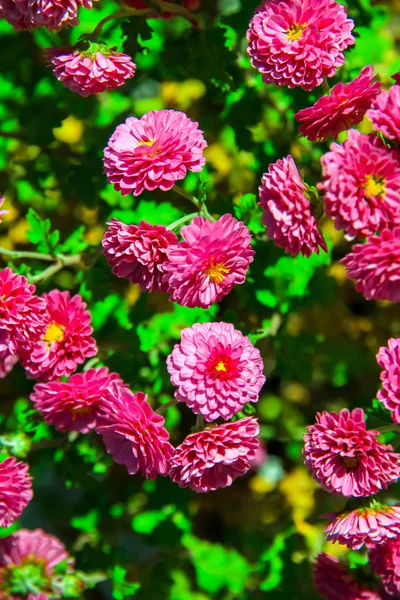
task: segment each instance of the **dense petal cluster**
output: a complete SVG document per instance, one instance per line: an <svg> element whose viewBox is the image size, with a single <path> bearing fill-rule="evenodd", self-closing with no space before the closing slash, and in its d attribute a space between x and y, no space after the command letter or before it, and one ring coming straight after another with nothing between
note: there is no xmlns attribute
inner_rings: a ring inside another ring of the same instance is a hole
<svg viewBox="0 0 400 600"><path fill-rule="evenodd" d="M253 66L261 72L264 82L293 88L298 86L308 91L320 85L325 77L332 77L344 62L343 50L355 43L351 32L355 24L348 18L344 7L334 0L265 0L252 19L247 35L249 41L248 52Z"/></svg>
<svg viewBox="0 0 400 600"><path fill-rule="evenodd" d="M320 247L327 252L326 243L318 228L318 224L311 207L309 189L301 178L292 156L289 156L269 165L268 170L263 176L261 185L259 189L260 205L263 209L263 222L266 227L268 236L278 245L294 256L301 254L308 257L314 252L319 253Z"/></svg>
<svg viewBox="0 0 400 600"><path fill-rule="evenodd" d="M163 191L171 190L177 180L183 179L188 171L197 172L201 171L205 163L203 151L207 145L197 123L190 120L183 112L172 110L161 110L147 112L142 118L130 117L123 123L118 126L109 140L104 152L104 169L108 180L123 196L132 193L136 196L141 194L145 190L154 190L159 188Z"/></svg>
<svg viewBox="0 0 400 600"><path fill-rule="evenodd" d="M28 470L28 465L21 462L17 462L15 458L11 457L4 460L0 463L0 527L9 527L21 514L33 497L32 488L32 479L29 475Z"/></svg>
<svg viewBox="0 0 400 600"><path fill-rule="evenodd" d="M330 521L325 529L328 541L337 542L355 550L361 549L363 545L380 544L400 536L400 507L393 507L373 502L370 507L361 507L351 511L345 511L341 513L333 513L323 516L330 519Z"/></svg>
<svg viewBox="0 0 400 600"><path fill-rule="evenodd" d="M206 492L229 486L236 478L245 474L250 468L259 445L258 435L259 427L256 419L248 417L234 422L215 426L200 432L191 434L176 448L171 460L170 478L181 487L189 487L196 492Z"/></svg>
<svg viewBox="0 0 400 600"><path fill-rule="evenodd" d="M323 141L330 137L336 139L340 133L361 122L365 114L379 94L381 83L375 80L374 70L373 66L366 66L354 80L347 84L341 82L334 86L329 94L318 99L313 106L301 110L294 115L297 121L301 124L299 128L300 133L312 141Z"/></svg>
<svg viewBox="0 0 400 600"><path fill-rule="evenodd" d="M116 219L111 220L102 240L103 252L116 277L129 278L132 283L139 284L142 290L147 291L167 292L168 282L162 279L168 249L179 241L177 236L163 226L157 225L153 226L142 220L138 225L127 225Z"/></svg>
<svg viewBox="0 0 400 600"><path fill-rule="evenodd" d="M7 214L8 214L9 211L7 210L0 210L0 223L2 223L2 217ZM4 202L4 197L0 197L0 209L3 204Z"/></svg>
<svg viewBox="0 0 400 600"><path fill-rule="evenodd" d="M90 313L86 309L86 305L80 296L76 295L71 298L70 293L66 291L62 292L56 289L47 294L43 294L47 310L47 316L44 335L30 348L30 352L21 356L21 361L29 377L41 381L46 381L58 379L62 376L68 376L75 371L78 365L83 363L85 359L94 356L97 352L96 344L91 335L93 330L90 325L91 319Z"/></svg>
<svg viewBox="0 0 400 600"><path fill-rule="evenodd" d="M366 243L353 245L351 252L340 261L347 268L347 276L355 281L357 291L362 293L367 300L387 300L393 302L400 302L400 228L396 227L393 231L385 229L377 236L371 236Z"/></svg>
<svg viewBox="0 0 400 600"><path fill-rule="evenodd" d="M358 130L351 129L345 142L341 145L335 143L331 145L331 151L323 155L321 159L324 181L318 186L324 190L326 213L333 218L337 229L343 229L350 237L363 237L372 235L386 226L400 225L400 167L398 151L388 149L378 136L361 134Z"/></svg>
<svg viewBox="0 0 400 600"><path fill-rule="evenodd" d="M106 367L102 368L92 369L72 375L68 382L56 381L36 384L30 398L38 411L42 412L46 422L54 426L60 431L78 431L85 434L90 430L95 428L100 404L110 386L114 382L120 385L125 385L116 373L110 373Z"/></svg>
<svg viewBox="0 0 400 600"><path fill-rule="evenodd" d="M233 287L244 282L250 264L253 260L254 252L251 247L251 235L249 229L242 223L229 214L225 214L216 221L212 222L201 217L195 217L190 225L182 227L181 232L183 241L167 250L168 259L165 265L166 273L164 277L168 285L168 292L171 300L183 306L206 308L219 301L230 292Z"/></svg>
<svg viewBox="0 0 400 600"><path fill-rule="evenodd" d="M42 27L46 27L48 30L52 31L62 26L76 26L79 24L78 15L78 10L81 6L87 8L92 8L92 0L0 0L0 17L6 19L16 30L23 30Z"/></svg>
<svg viewBox="0 0 400 600"><path fill-rule="evenodd" d="M375 494L397 480L400 476L400 454L394 453L392 446L379 443L376 439L379 432L372 430L367 430L362 409L357 408L352 411L344 409L338 413L325 411L317 414L315 424L307 427L307 432L304 437L305 444L303 450L303 456L305 463L310 469L315 480L328 492L345 496L365 497Z"/></svg>
<svg viewBox="0 0 400 600"><path fill-rule="evenodd" d="M382 91L373 104L371 109L367 112L367 116L371 121L375 130L381 133L387 138L393 140L400 141L400 85L394 85L389 91L383 90Z"/></svg>
<svg viewBox="0 0 400 600"><path fill-rule="evenodd" d="M109 48L103 44L91 44L87 50L68 47L45 49L45 55L49 64L54 67L54 75L68 89L84 97L120 87L130 78L134 76L136 66L132 61L131 57Z"/></svg>
<svg viewBox="0 0 400 600"><path fill-rule="evenodd" d="M154 479L159 475L164 475L168 473L173 448L169 442L169 435L164 426L164 418L153 411L147 400L147 396L141 392L133 394L126 388L113 383L109 388L102 403L98 422L97 431L102 437L108 452L118 464L125 465L130 475L135 474L140 470L146 478Z"/></svg>
<svg viewBox="0 0 400 600"><path fill-rule="evenodd" d="M387 593L397 598L400 593L400 536L392 540L390 540L384 544L378 544L369 551L369 563L371 567L382 579L382 583Z"/></svg>
<svg viewBox="0 0 400 600"><path fill-rule="evenodd" d="M248 338L234 328L231 323L212 323L196 324L182 331L180 344L176 345L166 361L173 385L177 387L175 397L179 402L184 402L197 414L202 414L208 422L221 418L228 420L248 402L257 402L260 390L266 380L263 374L263 363L259 350L254 347Z"/></svg>
<svg viewBox="0 0 400 600"><path fill-rule="evenodd" d="M380 377L382 382L382 389L378 391L377 397L391 413L392 418L395 423L400 424L400 339L390 338L386 347L381 347L377 355L377 361L382 370Z"/></svg>

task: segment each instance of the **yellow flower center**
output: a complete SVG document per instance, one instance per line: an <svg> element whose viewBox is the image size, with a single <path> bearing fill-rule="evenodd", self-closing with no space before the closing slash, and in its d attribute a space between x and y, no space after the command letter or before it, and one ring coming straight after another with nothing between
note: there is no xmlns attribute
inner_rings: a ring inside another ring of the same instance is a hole
<svg viewBox="0 0 400 600"><path fill-rule="evenodd" d="M52 322L47 329L42 339L46 343L48 347L54 342L58 342L63 340L65 327L54 322Z"/></svg>
<svg viewBox="0 0 400 600"><path fill-rule="evenodd" d="M300 39L302 35L303 31L307 26L307 23L297 23L288 28L286 32L287 38L289 41L295 41Z"/></svg>
<svg viewBox="0 0 400 600"><path fill-rule="evenodd" d="M385 193L385 179L372 176L368 176L365 181L364 190L365 196L368 198L373 197L378 198L382 197Z"/></svg>
<svg viewBox="0 0 400 600"><path fill-rule="evenodd" d="M222 371L226 372L227 370L225 365L222 360L216 365L215 370L218 372Z"/></svg>
<svg viewBox="0 0 400 600"><path fill-rule="evenodd" d="M137 144L140 146L144 145L151 146L152 146L155 140L148 139L150 140L145 141L147 140L142 140Z"/></svg>
<svg viewBox="0 0 400 600"><path fill-rule="evenodd" d="M219 284L224 280L226 275L231 271L225 267L224 263L219 263L211 262L209 266L205 271L205 273L214 283Z"/></svg>

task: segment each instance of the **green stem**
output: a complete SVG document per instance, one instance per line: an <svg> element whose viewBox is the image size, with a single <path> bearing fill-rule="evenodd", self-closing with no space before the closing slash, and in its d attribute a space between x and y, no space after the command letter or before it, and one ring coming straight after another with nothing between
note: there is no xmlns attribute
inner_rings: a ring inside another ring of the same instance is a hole
<svg viewBox="0 0 400 600"><path fill-rule="evenodd" d="M51 277L61 270L65 267L78 264L81 262L81 256L77 255L67 256L59 255L54 258L56 262L38 274L33 276L28 276L28 282L35 284L41 282Z"/></svg>
<svg viewBox="0 0 400 600"><path fill-rule="evenodd" d="M135 16L146 16L154 13L154 11L150 8L145 9L125 9L114 13L103 18L97 25L91 34L84 34L79 38L92 39L97 39L101 32L105 24L113 20Z"/></svg>
<svg viewBox="0 0 400 600"><path fill-rule="evenodd" d="M382 426L375 429L381 433L392 431L399 433L400 433L400 426L398 425L390 425L386 426Z"/></svg>
<svg viewBox="0 0 400 600"><path fill-rule="evenodd" d="M324 78L323 82L322 83L322 87L325 94L330 94L330 87L328 83L327 78Z"/></svg>
<svg viewBox="0 0 400 600"><path fill-rule="evenodd" d="M204 419L203 415L197 415L196 422L196 427L200 429L203 429L204 427Z"/></svg>
<svg viewBox="0 0 400 600"><path fill-rule="evenodd" d="M25 259L23 258L41 260L49 262L54 262L55 257L48 254L44 254L35 252L21 251L16 251L10 250L0 247L0 254L7 256L13 259Z"/></svg>
<svg viewBox="0 0 400 600"><path fill-rule="evenodd" d="M172 189L174 191L181 196L193 203L197 209L200 215L208 219L214 223L215 220L208 211L206 205L197 198L183 188L175 184Z"/></svg>
<svg viewBox="0 0 400 600"><path fill-rule="evenodd" d="M185 216L177 220L168 226L167 229L172 231L182 228L180 227L186 223L186 222L190 221L195 217L199 215L199 214L200 213L196 212Z"/></svg>
<svg viewBox="0 0 400 600"><path fill-rule="evenodd" d="M162 414L169 408L177 404L177 401L174 399L160 406L155 412L158 414Z"/></svg>

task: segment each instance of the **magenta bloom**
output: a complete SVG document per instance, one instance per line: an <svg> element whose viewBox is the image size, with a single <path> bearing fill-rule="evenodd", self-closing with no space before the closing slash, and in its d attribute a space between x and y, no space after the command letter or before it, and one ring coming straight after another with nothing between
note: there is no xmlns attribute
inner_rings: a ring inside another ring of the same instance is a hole
<svg viewBox="0 0 400 600"><path fill-rule="evenodd" d="M318 228L317 221L313 213L310 201L312 196L310 190L301 178L292 156L289 156L269 165L268 172L264 173L259 191L260 199L259 205L263 208L263 223L266 227L268 237L289 253L295 256L300 253L308 257L315 251L318 255L321 247L326 253L327 249L326 243Z"/></svg>
<svg viewBox="0 0 400 600"><path fill-rule="evenodd" d="M249 42L248 53L253 66L261 73L264 82L292 88L299 86L308 91L320 85L325 77L332 77L344 62L343 50L355 43L351 32L355 24L348 18L344 7L334 0L265 0L257 10L251 22L247 35Z"/></svg>
<svg viewBox="0 0 400 600"><path fill-rule="evenodd" d="M228 421L233 415L241 410L246 403L258 401L260 391L265 381L263 373L263 363L260 353L240 331L235 330L231 323L214 323L194 324L193 327L184 329L181 334L181 343L174 346L173 352L167 357L167 367L170 374L172 384L178 388L175 393L176 400L187 404L195 414L202 414L208 422L221 418Z"/></svg>
<svg viewBox="0 0 400 600"><path fill-rule="evenodd" d="M391 413L392 418L395 423L400 424L400 339L390 338L386 347L381 347L377 355L377 361L382 370L380 377L382 382L382 389L378 391L377 397Z"/></svg>
<svg viewBox="0 0 400 600"><path fill-rule="evenodd" d="M400 228L398 227L391 231L387 229L377 236L371 236L366 243L353 245L351 252L340 261L346 268L348 277L356 281L356 290L362 293L367 300L386 300L397 303L400 299Z"/></svg>
<svg viewBox="0 0 400 600"><path fill-rule="evenodd" d="M67 88L84 97L120 87L129 79L134 76L136 67L130 56L115 51L115 47L111 49L104 45L91 43L87 50L80 50L76 48L54 48L45 50L45 55L50 65L54 67L53 71L57 79Z"/></svg>
<svg viewBox="0 0 400 600"><path fill-rule="evenodd" d="M78 15L78 10L80 6L87 8L92 8L92 0L0 0L0 16L6 19L15 29L19 30L37 28L45 26L50 32L63 26L76 26L79 24Z"/></svg>
<svg viewBox="0 0 400 600"><path fill-rule="evenodd" d="M26 507L33 497L32 488L32 479L29 475L28 470L28 465L21 462L17 462L15 458L11 457L0 462L0 527L9 527L17 519L18 519Z"/></svg>
<svg viewBox="0 0 400 600"><path fill-rule="evenodd" d="M17 355L8 353L9 352L5 352L0 359L0 379L1 379L7 376L10 371L11 373L11 371L17 362L18 362L19 358Z"/></svg>
<svg viewBox="0 0 400 600"><path fill-rule="evenodd" d="M68 376L76 370L77 366L97 353L96 343L91 336L93 330L90 325L91 319L90 314L86 309L86 305L80 296L76 295L71 298L68 291L53 290L48 294L42 294L46 303L48 314L44 333L28 352L21 356L21 361L27 372L28 377L40 381L47 381L58 379L63 376Z"/></svg>
<svg viewBox="0 0 400 600"><path fill-rule="evenodd" d="M132 283L139 284L143 291L167 292L168 282L162 281L162 277L164 273L164 264L167 258L167 250L178 242L177 236L171 231L160 225L153 226L142 220L138 225L127 225L113 218L102 240L103 252L112 270L113 274L119 277L130 279Z"/></svg>
<svg viewBox="0 0 400 600"><path fill-rule="evenodd" d="M123 123L118 126L109 140L104 152L104 169L108 180L123 196L132 193L136 196L140 195L144 190L152 191L159 188L163 191L169 190L174 186L175 182L184 178L188 171L197 172L201 171L205 163L203 151L207 145L203 137L203 132L198 129L198 123L190 120L185 113L173 110L161 110L147 112L141 119L130 117Z"/></svg>
<svg viewBox="0 0 400 600"><path fill-rule="evenodd" d="M99 407L108 389L113 382L119 385L125 385L116 373L110 373L106 367L102 368L92 369L72 375L68 382L56 381L36 384L30 398L38 411L42 412L46 422L55 426L60 432L71 431L78 431L85 434L96 426Z"/></svg>
<svg viewBox="0 0 400 600"><path fill-rule="evenodd" d="M347 497L366 497L375 494L397 480L400 476L400 454L394 453L392 446L379 443L376 439L379 432L372 430L367 430L362 409L357 408L352 411L344 409L338 413L325 411L316 415L316 424L307 427L307 432L304 436L303 456L305 463L311 471L313 477L325 490L333 494L341 494Z"/></svg>
<svg viewBox="0 0 400 600"><path fill-rule="evenodd" d="M384 143L375 135L364 135L357 130L351 129L345 142L341 145L335 143L331 145L331 151L321 157L324 181L317 186L325 192L326 213L333 218L337 229L343 229L350 237L365 237L374 233L386 226L400 224L400 172L399 153L386 147Z"/></svg>
<svg viewBox="0 0 400 600"><path fill-rule="evenodd" d="M118 464L125 465L130 475L136 474L140 470L146 478L154 479L159 475L167 475L173 448L169 442L169 435L164 426L164 418L153 411L147 400L147 396L141 392L133 394L126 388L114 383L108 389L104 399L98 421L97 432L102 436L107 450Z"/></svg>
<svg viewBox="0 0 400 600"><path fill-rule="evenodd" d="M9 211L7 210L0 210L0 223L2 223L2 222L1 218L5 215L9 213ZM0 208L3 205L4 201L4 197L0 197Z"/></svg>
<svg viewBox="0 0 400 600"><path fill-rule="evenodd" d="M375 130L382 133L387 138L393 140L400 141L400 85L394 85L389 91L383 90L382 91L373 104L371 109L367 112L367 116L372 123Z"/></svg>
<svg viewBox="0 0 400 600"><path fill-rule="evenodd" d="M387 593L397 598L400 593L400 536L396 538L388 541L384 544L378 544L369 551L369 563L374 572L382 578L382 583Z"/></svg>
<svg viewBox="0 0 400 600"><path fill-rule="evenodd" d="M201 217L195 217L190 225L182 227L181 232L184 241L169 247L167 252L168 260L165 264L166 275L164 281L168 282L168 293L172 295L169 299L183 306L206 308L219 301L230 292L233 287L244 282L250 264L253 260L254 252L251 247L251 235L248 228L229 214L225 214L215 222L211 222Z"/></svg>
<svg viewBox="0 0 400 600"><path fill-rule="evenodd" d="M393 507L381 504L373 501L370 507L363 507L350 511L344 511L341 513L331 513L322 516L331 520L325 529L328 541L337 542L350 548L356 550L360 550L365 543L367 546L384 543L388 540L396 538L400 535L400 507Z"/></svg>
<svg viewBox="0 0 400 600"><path fill-rule="evenodd" d="M333 87L329 95L320 97L313 106L301 110L295 114L296 120L301 124L299 128L301 134L312 141L323 141L329 137L336 139L340 133L361 122L365 114L379 94L382 83L375 81L374 66L366 66L354 80L347 84L339 83Z"/></svg>
<svg viewBox="0 0 400 600"><path fill-rule="evenodd" d="M244 475L250 468L259 446L259 441L257 437L259 433L259 427L256 419L248 417L237 421L212 427L198 433L190 434L175 450L171 462L170 478L181 487L189 487L196 492L206 492L230 486L236 478Z"/></svg>

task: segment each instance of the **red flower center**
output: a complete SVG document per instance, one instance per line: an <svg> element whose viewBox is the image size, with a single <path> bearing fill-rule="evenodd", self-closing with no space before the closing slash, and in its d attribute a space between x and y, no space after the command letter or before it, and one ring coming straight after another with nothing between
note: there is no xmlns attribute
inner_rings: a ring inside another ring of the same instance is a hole
<svg viewBox="0 0 400 600"><path fill-rule="evenodd" d="M206 364L207 373L213 379L217 379L224 380L229 379L238 375L238 359L232 358L230 355L229 350L216 347L212 352Z"/></svg>

